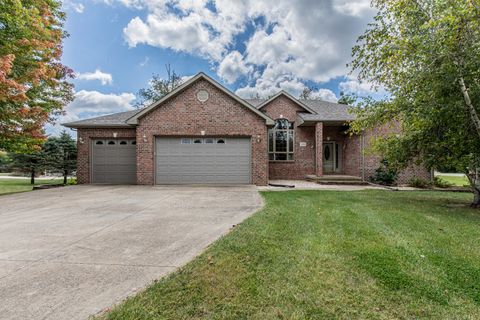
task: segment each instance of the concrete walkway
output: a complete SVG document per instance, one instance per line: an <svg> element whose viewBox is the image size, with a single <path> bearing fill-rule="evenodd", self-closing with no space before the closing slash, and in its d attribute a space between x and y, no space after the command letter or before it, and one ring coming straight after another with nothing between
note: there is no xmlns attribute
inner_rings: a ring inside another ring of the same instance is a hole
<svg viewBox="0 0 480 320"><path fill-rule="evenodd" d="M262 206L263 202L255 186L227 187L158 187L136 186L74 186L63 188L0 196L0 319L84 319L103 310L184 264L200 253L211 243Z"/></svg>
<svg viewBox="0 0 480 320"><path fill-rule="evenodd" d="M258 187L259 191L278 191L301 190L326 190L349 191L362 190L373 189L377 189L381 190L386 189L378 186L368 185L323 185L313 182L302 180L270 180L269 183L280 185L293 185L295 188L276 187L270 186L264 186Z"/></svg>

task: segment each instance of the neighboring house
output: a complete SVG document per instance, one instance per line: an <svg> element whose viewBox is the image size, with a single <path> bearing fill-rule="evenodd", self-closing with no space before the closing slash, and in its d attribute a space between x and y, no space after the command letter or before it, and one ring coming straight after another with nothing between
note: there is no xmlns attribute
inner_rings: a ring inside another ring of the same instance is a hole
<svg viewBox="0 0 480 320"><path fill-rule="evenodd" d="M78 161L77 178L79 183L155 184L207 184L211 183L224 184L232 183L266 185L269 179L303 179L308 175L322 176L329 174L340 174L356 176L367 179L379 165L378 157L364 154L372 135L384 133L386 129L371 131L362 136L350 136L347 132L349 122L355 119L348 106L316 100L299 100L282 91L267 100L251 99L242 99L203 73L199 73L154 104L142 109L67 123L63 126L78 129ZM414 176L429 178L429 171L420 167L411 167L399 176L401 184Z"/></svg>

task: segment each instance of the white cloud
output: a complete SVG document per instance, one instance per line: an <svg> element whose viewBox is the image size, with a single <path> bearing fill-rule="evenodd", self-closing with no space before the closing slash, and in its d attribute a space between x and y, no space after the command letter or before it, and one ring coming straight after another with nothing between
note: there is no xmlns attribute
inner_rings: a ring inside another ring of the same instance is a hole
<svg viewBox="0 0 480 320"><path fill-rule="evenodd" d="M217 73L220 77L224 79L231 84L235 82L239 77L243 75L248 75L252 71L252 67L246 65L240 52L236 51L233 51L226 55L219 65Z"/></svg>
<svg viewBox="0 0 480 320"><path fill-rule="evenodd" d="M90 91L82 90L75 93L75 98L66 108L67 113L68 113L80 116L83 114L95 115L119 112L133 110L133 102L135 99L135 95L131 93L112 94L114 93L106 94L95 91Z"/></svg>
<svg viewBox="0 0 480 320"><path fill-rule="evenodd" d="M48 134L58 135L65 127L61 126L61 123L76 121L81 119L99 116L114 113L132 110L134 109L133 103L135 99L135 95L131 93L124 93L116 94L112 93L106 94L95 91L90 91L82 90L75 93L73 101L65 107L65 114L59 117L54 124L50 124L45 127Z"/></svg>
<svg viewBox="0 0 480 320"><path fill-rule="evenodd" d="M117 1L124 5L125 6L131 8L141 9L143 6L143 2L145 1L139 0L97 0L95 1L102 2L108 5L112 5Z"/></svg>
<svg viewBox="0 0 480 320"><path fill-rule="evenodd" d="M346 15L355 16L360 16L367 12L371 10L371 0L334 0L333 2L333 6L335 10Z"/></svg>
<svg viewBox="0 0 480 320"><path fill-rule="evenodd" d="M323 100L321 101L337 102L338 100L334 92L328 89L321 88L311 93L311 98L314 99Z"/></svg>
<svg viewBox="0 0 480 320"><path fill-rule="evenodd" d="M132 18L124 29L124 37L130 48L141 44L170 49L196 55L209 60L219 76L229 83L243 80L243 87L238 90L239 94L251 94L255 91L264 95L284 87L296 93L303 82L310 81L322 83L344 76L349 72L346 65L351 59L351 49L357 38L366 28L375 12L370 6L370 0L298 0L294 2L290 0L277 0L274 5L268 0L137 0L116 0L129 8L142 9L145 15ZM245 33L251 26L254 32ZM111 3L115 0L103 0Z"/></svg>
<svg viewBox="0 0 480 320"><path fill-rule="evenodd" d="M78 13L83 13L84 11L84 5L80 3L73 3L72 6L74 10Z"/></svg>
<svg viewBox="0 0 480 320"><path fill-rule="evenodd" d="M196 54L216 62L220 61L233 41L233 37L244 30L244 14L237 15L238 10L244 10L242 3L229 3L229 1L216 1L216 13L207 8L208 0L161 0L157 1L145 0L134 1L135 6L147 9L148 13L145 19L138 17L133 18L124 29L124 37L130 47L134 47L139 44L143 44Z"/></svg>
<svg viewBox="0 0 480 320"><path fill-rule="evenodd" d="M302 92L306 87L304 84L297 79L292 78L292 79L285 78L281 81L269 81L259 77L254 86L249 86L237 89L236 94L243 98L256 98L254 97L266 98L275 94L282 90L286 91L295 97L299 97ZM338 100L334 92L328 89L321 88L310 93L311 98L325 101L336 102Z"/></svg>
<svg viewBox="0 0 480 320"><path fill-rule="evenodd" d="M181 76L181 83L183 83L189 80L193 77L195 76L193 75L188 75L184 76Z"/></svg>
<svg viewBox="0 0 480 320"><path fill-rule="evenodd" d="M101 70L97 69L96 68L95 72L77 73L76 75L77 79L81 80L92 81L96 80L100 81L102 85L112 84L113 83L113 79L111 74L102 72Z"/></svg>
<svg viewBox="0 0 480 320"><path fill-rule="evenodd" d="M148 65L150 58L147 56L146 56L143 61L139 63L140 68L141 67L145 67L144 66Z"/></svg>
<svg viewBox="0 0 480 320"><path fill-rule="evenodd" d="M78 3L70 0L65 0L63 3L64 7L67 9L71 9L78 13L83 13L85 8L83 4L82 3Z"/></svg>
<svg viewBox="0 0 480 320"><path fill-rule="evenodd" d="M378 94L379 95L385 95L386 93L383 88L378 88L374 87L371 83L365 82L359 82L357 79L350 78L345 81L339 83L339 87L340 91L347 93L353 93L362 96Z"/></svg>

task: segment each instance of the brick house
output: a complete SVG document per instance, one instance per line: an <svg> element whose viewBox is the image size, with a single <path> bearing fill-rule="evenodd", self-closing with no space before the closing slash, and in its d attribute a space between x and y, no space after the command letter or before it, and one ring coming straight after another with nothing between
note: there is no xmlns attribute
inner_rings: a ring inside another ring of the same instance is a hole
<svg viewBox="0 0 480 320"><path fill-rule="evenodd" d="M319 100L299 100L282 91L268 99L242 99L203 73L199 73L154 104L142 109L67 123L63 126L77 129L78 158L77 183L106 183L151 185L156 184L219 184L236 183L264 185L271 179L303 179L307 176L346 175L367 179L379 165L378 157L365 152L373 135L390 133L394 128L381 128L358 135L350 136L347 132L349 122L355 119L348 106ZM412 165L399 175L399 183L404 183L414 176L427 179L431 176L427 169Z"/></svg>

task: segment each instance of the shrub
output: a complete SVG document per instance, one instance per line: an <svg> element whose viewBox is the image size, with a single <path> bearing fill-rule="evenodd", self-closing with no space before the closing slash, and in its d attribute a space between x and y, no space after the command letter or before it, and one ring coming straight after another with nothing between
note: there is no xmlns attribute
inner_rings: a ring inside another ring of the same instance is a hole
<svg viewBox="0 0 480 320"><path fill-rule="evenodd" d="M386 160L382 160L379 168L377 168L373 176L369 177L372 182L384 185L390 185L394 184L398 176L398 171L393 168L389 167L388 163Z"/></svg>
<svg viewBox="0 0 480 320"><path fill-rule="evenodd" d="M431 187L431 182L427 180L421 178L417 178L415 177L410 179L408 184L410 187L421 188L423 189Z"/></svg>
<svg viewBox="0 0 480 320"><path fill-rule="evenodd" d="M67 185L76 185L77 183L77 182L76 178L69 178L67 182Z"/></svg>
<svg viewBox="0 0 480 320"><path fill-rule="evenodd" d="M453 186L452 184L444 180L439 177L434 177L433 183L435 187L442 188L449 188Z"/></svg>

